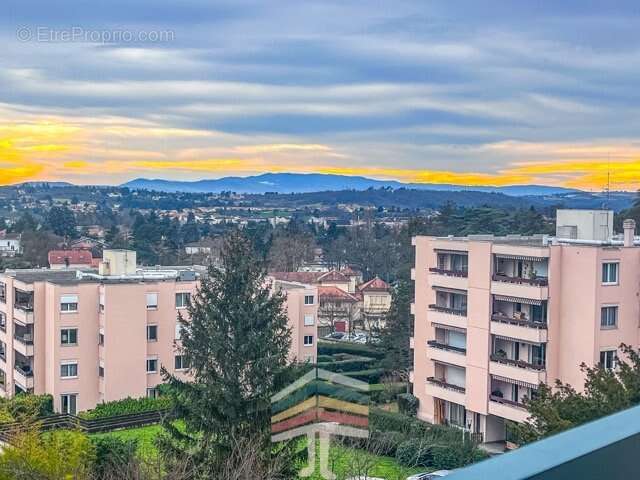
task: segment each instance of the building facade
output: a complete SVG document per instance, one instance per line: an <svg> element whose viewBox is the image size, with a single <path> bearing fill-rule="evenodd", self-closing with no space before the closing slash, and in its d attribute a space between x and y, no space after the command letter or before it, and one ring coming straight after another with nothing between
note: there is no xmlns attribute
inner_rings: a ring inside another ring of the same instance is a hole
<svg viewBox="0 0 640 480"><path fill-rule="evenodd" d="M615 367L619 344L625 343L637 348L640 344L640 239L634 237L635 223L626 220L624 237L612 236L612 213L597 211L560 212L556 237L507 237L473 236L461 238L415 237L416 261L412 274L415 284L415 301L411 308L415 321L414 336L411 340L414 356L413 386L415 395L420 398L419 417L430 422L456 425L484 435L485 442L504 441L506 420L521 422L528 418L523 402L535 395L540 383L552 383L558 379L580 389L585 381L580 364L594 365L600 362L610 369Z"/></svg>
<svg viewBox="0 0 640 480"><path fill-rule="evenodd" d="M9 257L17 256L22 254L21 234L6 233L3 230L0 234L0 256Z"/></svg>
<svg viewBox="0 0 640 480"><path fill-rule="evenodd" d="M205 272L204 267L170 267L142 268L137 266L135 252L123 250L105 250L98 271L65 269L15 270L0 274L0 395L9 396L22 392L53 395L55 411L70 413L91 409L98 403L130 397L155 396L160 383L162 366L174 374L187 377L188 366L179 352L180 337L179 314L188 319L187 307L191 298L197 291L200 276ZM287 310L295 340L292 346L292 357L303 358L309 348L303 349L306 334L313 326L304 325L306 312L314 307L303 307L305 299L295 291L287 299Z"/></svg>

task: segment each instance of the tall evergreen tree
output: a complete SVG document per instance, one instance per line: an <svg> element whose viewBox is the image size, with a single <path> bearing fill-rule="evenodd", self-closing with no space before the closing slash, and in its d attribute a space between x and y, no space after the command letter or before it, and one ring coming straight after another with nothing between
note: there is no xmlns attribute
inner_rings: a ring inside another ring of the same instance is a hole
<svg viewBox="0 0 640 480"><path fill-rule="evenodd" d="M408 372L413 363L410 346L410 339L412 330L410 308L413 295L411 281L399 280L394 290L391 307L387 315L385 325L381 333L381 347L385 352L385 357L383 361L383 366L401 375L404 372Z"/></svg>
<svg viewBox="0 0 640 480"><path fill-rule="evenodd" d="M176 402L176 415L184 420L184 429L178 429L166 424L167 433L161 446L170 457L180 459L186 456L192 460L202 478L216 478L223 462L231 453L235 445L247 439L260 441L264 448L266 462L269 454L270 398L280 386L277 381L288 369L288 354L291 342L286 313L283 309L283 295L273 293L265 281L265 269L254 253L250 242L237 231L226 238L223 248L221 268L210 267L188 309L190 320L181 319L181 351L189 366L193 381L184 381L164 371L164 377Z"/></svg>

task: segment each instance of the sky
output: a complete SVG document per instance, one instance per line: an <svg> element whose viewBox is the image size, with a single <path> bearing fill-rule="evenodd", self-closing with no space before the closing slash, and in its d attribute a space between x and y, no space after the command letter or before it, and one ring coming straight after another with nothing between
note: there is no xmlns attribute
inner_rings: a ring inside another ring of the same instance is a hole
<svg viewBox="0 0 640 480"><path fill-rule="evenodd" d="M86 184L118 184L137 177L192 180L269 172L334 173L413 182L479 185L540 184L603 190L609 177L612 189L640 189L640 3L636 1L515 1L179 0L3 0L0 34L0 184L37 180L55 180Z"/></svg>

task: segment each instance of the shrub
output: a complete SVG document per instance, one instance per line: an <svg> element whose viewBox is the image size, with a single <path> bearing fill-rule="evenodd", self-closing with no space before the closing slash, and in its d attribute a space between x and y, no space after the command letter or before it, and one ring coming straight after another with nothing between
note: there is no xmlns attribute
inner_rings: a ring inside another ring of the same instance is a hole
<svg viewBox="0 0 640 480"><path fill-rule="evenodd" d="M332 362L334 361L334 357L330 355L318 355L317 358L317 362L320 363Z"/></svg>
<svg viewBox="0 0 640 480"><path fill-rule="evenodd" d="M415 396L409 393L403 393L398 395L397 396L398 404L398 408L400 412L407 415L416 416L419 404L419 399Z"/></svg>
<svg viewBox="0 0 640 480"><path fill-rule="evenodd" d="M371 433L369 445L369 450L373 453L384 456L395 457L397 452L398 446L407 440L407 437L403 434L399 432L389 431L390 432L380 431L373 431Z"/></svg>
<svg viewBox="0 0 640 480"><path fill-rule="evenodd" d="M81 417L88 420L93 419L108 418L123 415L163 410L171 408L172 402L170 398L165 396L161 396L157 398L150 398L144 397L135 399L130 397L120 400L102 403L97 405L93 410L79 413Z"/></svg>
<svg viewBox="0 0 640 480"><path fill-rule="evenodd" d="M379 383L381 377L385 374L385 370L381 368L375 368L371 369L349 372L344 372L343 375L357 379L363 381L370 383Z"/></svg>
<svg viewBox="0 0 640 480"><path fill-rule="evenodd" d="M397 447L396 456L396 460L402 465L408 467L428 467L432 465L433 461L433 448L422 439L415 439L406 440Z"/></svg>
<svg viewBox="0 0 640 480"><path fill-rule="evenodd" d="M380 359L384 358L385 354L384 352L377 348L369 345L344 342L338 342L322 340L318 342L318 355L332 355L342 353L346 353L356 355L358 355Z"/></svg>
<svg viewBox="0 0 640 480"><path fill-rule="evenodd" d="M91 440L95 449L94 472L97 478L103 478L107 472L116 470L120 467L128 465L134 460L139 442L135 439L124 439L114 436L105 436L103 437L92 437Z"/></svg>
<svg viewBox="0 0 640 480"><path fill-rule="evenodd" d="M402 383L379 383L370 385L370 395L372 403L382 404L391 402L395 400L398 394L406 392L406 384Z"/></svg>
<svg viewBox="0 0 640 480"><path fill-rule="evenodd" d="M6 410L12 419L16 420L22 417L45 416L53 414L53 397L49 395L20 394L6 402Z"/></svg>
<svg viewBox="0 0 640 480"><path fill-rule="evenodd" d="M319 363L317 367L330 371L338 373L366 370L370 368L372 363L375 359L367 357L351 357L353 358L338 361Z"/></svg>
<svg viewBox="0 0 640 480"><path fill-rule="evenodd" d="M433 462L432 466L437 469L453 469L460 468L488 457L487 453L475 447L470 440L465 441L442 446L437 446L433 448Z"/></svg>

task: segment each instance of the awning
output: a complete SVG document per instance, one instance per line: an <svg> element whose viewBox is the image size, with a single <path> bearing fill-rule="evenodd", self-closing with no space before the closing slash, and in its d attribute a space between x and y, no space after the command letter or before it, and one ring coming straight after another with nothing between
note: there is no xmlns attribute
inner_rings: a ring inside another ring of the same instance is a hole
<svg viewBox="0 0 640 480"><path fill-rule="evenodd" d="M524 298L518 297L514 297L502 295L494 295L494 300L515 303L519 303L524 304L535 305L539 306L542 305L542 300Z"/></svg>
<svg viewBox="0 0 640 480"><path fill-rule="evenodd" d="M505 336L499 335L495 335L494 333L494 338L503 340L507 341L511 341L521 343L540 345L545 342L538 342L526 341L521 339Z"/></svg>
<svg viewBox="0 0 640 480"><path fill-rule="evenodd" d="M538 385L536 385L526 382L519 380L509 378L496 375L491 375L492 379L498 380L499 381L516 385L527 388L530 388L536 390L538 389Z"/></svg>
<svg viewBox="0 0 640 480"><path fill-rule="evenodd" d="M440 328L461 333L466 333L466 329L464 328L457 327L438 323L434 322L431 322L431 325L437 328Z"/></svg>
<svg viewBox="0 0 640 480"><path fill-rule="evenodd" d="M497 258L509 259L514 260L530 261L537 262L541 262L547 259L547 257L542 257L522 255L500 254L496 253L495 256Z"/></svg>
<svg viewBox="0 0 640 480"><path fill-rule="evenodd" d="M441 249L435 248L436 253L447 254L466 255L468 255L468 251L458 250Z"/></svg>
<svg viewBox="0 0 640 480"><path fill-rule="evenodd" d="M433 285L432 287L433 289L441 292L445 292L455 294L462 294L466 295L467 291L465 290L452 288Z"/></svg>

